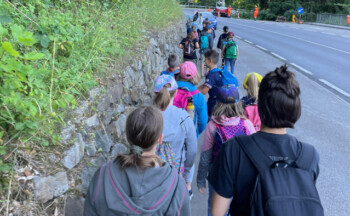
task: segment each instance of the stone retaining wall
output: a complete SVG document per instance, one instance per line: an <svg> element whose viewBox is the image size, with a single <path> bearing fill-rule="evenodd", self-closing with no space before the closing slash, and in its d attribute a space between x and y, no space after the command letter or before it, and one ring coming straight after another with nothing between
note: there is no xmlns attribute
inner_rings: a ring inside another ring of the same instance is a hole
<svg viewBox="0 0 350 216"><path fill-rule="evenodd" d="M106 84L90 91L87 100L79 102L78 106L72 113L72 115L66 126L61 133L62 141L62 145L68 146L61 156L51 153L48 157L54 167L58 165L60 172L46 176L40 174L34 177L34 197L38 203L44 203L57 197L61 197L67 190L78 191L83 195L86 191L90 181L97 168L106 161L112 159L116 154L125 152L126 148L122 143L126 143L125 132L125 126L126 118L131 111L136 107L142 104L152 104L153 84L155 77L159 75L161 71L167 68L167 58L169 54L176 53L181 58L182 54L181 50L177 48L178 44L185 33L184 25L180 22L170 26L166 31L155 33L146 33L150 35L149 44L144 50L140 50L139 56L132 61L124 70L113 72L108 79L102 79ZM81 214L83 203L83 199L79 198L70 198L66 200L65 209L65 215L76 215Z"/></svg>

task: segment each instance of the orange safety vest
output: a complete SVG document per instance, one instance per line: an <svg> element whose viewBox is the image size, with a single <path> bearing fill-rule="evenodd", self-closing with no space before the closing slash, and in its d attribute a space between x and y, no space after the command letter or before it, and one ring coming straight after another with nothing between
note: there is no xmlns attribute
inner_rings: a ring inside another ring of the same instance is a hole
<svg viewBox="0 0 350 216"><path fill-rule="evenodd" d="M257 7L256 6L254 13L254 18L257 18L257 16L259 12Z"/></svg>

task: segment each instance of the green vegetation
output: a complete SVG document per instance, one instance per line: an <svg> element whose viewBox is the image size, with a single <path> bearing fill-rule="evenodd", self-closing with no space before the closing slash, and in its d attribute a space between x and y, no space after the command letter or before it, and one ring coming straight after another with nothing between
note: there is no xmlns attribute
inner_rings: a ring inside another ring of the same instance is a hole
<svg viewBox="0 0 350 216"><path fill-rule="evenodd" d="M9 1L5 0L0 2L0 35L1 39L0 54L0 173L9 171L10 167L5 160L11 151L19 146L28 148L28 145L52 146L58 143L60 139L57 128L61 127L65 122L66 111L76 107L78 99L83 96L88 90L97 84L97 77L106 77L106 69L110 63L120 64L119 60L133 54L130 50L142 46L146 30L159 29L180 18L182 13L176 0L77 0L73 1L65 0L25 0Z"/></svg>

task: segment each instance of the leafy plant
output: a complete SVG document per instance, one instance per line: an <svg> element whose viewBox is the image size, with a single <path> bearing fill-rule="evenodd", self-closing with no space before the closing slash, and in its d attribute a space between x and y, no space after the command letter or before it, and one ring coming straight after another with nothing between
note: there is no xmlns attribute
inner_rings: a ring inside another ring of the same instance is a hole
<svg viewBox="0 0 350 216"><path fill-rule="evenodd" d="M141 47L144 43L145 34L146 30L160 29L182 16L181 10L176 0L103 0L99 1L87 0L68 1L50 0L41 1L35 0L19 0L14 2L1 1L0 6L0 127L0 174L8 168L2 159L7 150L2 144L5 140L15 144L18 138L43 147L52 146L59 142L60 138L58 134L60 126L64 125L67 111L75 108L79 100L88 90L97 85L95 80L100 76L108 76L105 69L112 63L119 64L119 60L126 55L132 55L134 47ZM10 140L14 135L19 135L16 139Z"/></svg>

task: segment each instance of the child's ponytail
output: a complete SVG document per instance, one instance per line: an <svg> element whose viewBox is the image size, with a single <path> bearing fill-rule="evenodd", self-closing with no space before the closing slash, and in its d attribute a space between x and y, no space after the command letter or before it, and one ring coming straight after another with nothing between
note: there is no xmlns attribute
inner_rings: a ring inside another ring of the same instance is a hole
<svg viewBox="0 0 350 216"><path fill-rule="evenodd" d="M162 166L162 161L159 157L155 155L149 156L142 156L137 154L131 153L130 154L120 155L117 156L117 160L122 168L124 168L132 166L139 168L145 168L158 166Z"/></svg>
<svg viewBox="0 0 350 216"><path fill-rule="evenodd" d="M154 105L155 105L162 110L165 110L169 105L171 101L171 98L174 96L175 92L176 91L168 91L168 89L170 86L170 84L165 84L162 89L158 92L155 95L154 101Z"/></svg>
<svg viewBox="0 0 350 216"><path fill-rule="evenodd" d="M157 140L162 136L163 126L163 117L161 111L157 108L153 106L142 106L131 113L128 117L126 123L126 137L129 144L125 145L129 148L129 154L118 155L116 159L122 168L133 166L139 168L145 168L149 167L162 166L162 160L158 156L154 155L145 156L141 153L151 151L157 144Z"/></svg>

